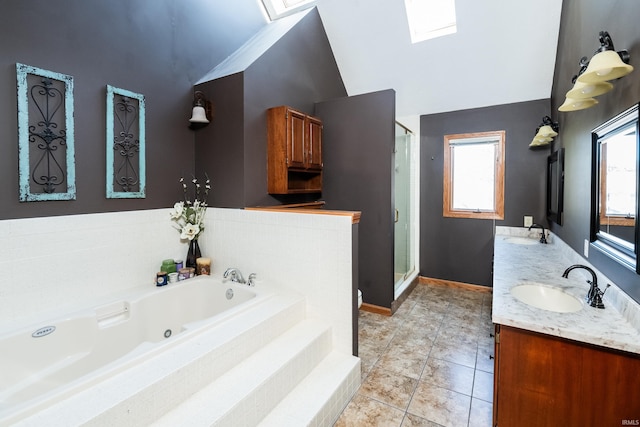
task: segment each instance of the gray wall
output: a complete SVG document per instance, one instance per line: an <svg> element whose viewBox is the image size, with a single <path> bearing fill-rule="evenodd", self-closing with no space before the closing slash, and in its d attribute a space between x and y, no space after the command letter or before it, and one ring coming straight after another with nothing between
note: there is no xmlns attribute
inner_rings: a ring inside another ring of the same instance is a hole
<svg viewBox="0 0 640 427"><path fill-rule="evenodd" d="M564 0L552 97L552 112L561 125L560 135L556 138L556 147L565 147L565 181L564 220L562 226L553 225L551 229L581 255L584 240L589 238L590 210L589 194L591 181L591 130L602 123L640 101L640 28L637 21L640 14L640 3L635 0L619 0L603 2L589 2L577 0ZM595 50L599 47L598 35L601 30L608 31L613 40L616 50L627 49L631 55L631 63L635 68L634 72L613 83L615 87L611 92L598 97L599 104L592 108L575 112L560 113L556 110L564 101L566 92L572 87L571 77L579 72L578 62L582 56L592 57ZM626 291L631 297L640 303L640 277L630 270L616 264L593 248L589 254L589 261Z"/></svg>
<svg viewBox="0 0 640 427"><path fill-rule="evenodd" d="M143 209L171 206L182 194L177 180L184 174L188 177L194 170L194 134L187 126L191 111L193 84L211 69L239 47L265 24L254 0L234 0L221 7L208 0L120 0L98 1L66 0L4 0L1 7L0 20L0 125L0 172L0 219ZM77 200L22 203L18 202L18 155L17 132L16 62L74 76L76 170ZM147 173L147 199L121 200L106 200L105 195L105 89L107 84L142 94L146 97Z"/></svg>
<svg viewBox="0 0 640 427"><path fill-rule="evenodd" d="M267 132L266 109L276 106L288 105L313 116L315 102L346 96L346 92L318 12L314 9L243 72L201 84L196 87L206 93L215 104L217 116L212 124L196 132L196 169L199 174L208 173L216 184L223 187L211 201L211 205L225 207L267 206L283 203L293 203L318 199L321 195L270 196L267 192Z"/></svg>
<svg viewBox="0 0 640 427"><path fill-rule="evenodd" d="M427 277L488 286L492 286L493 230L495 225L514 226L523 226L523 215L532 215L535 222L546 225L546 173L548 149L531 151L528 147L543 117L549 114L549 100L539 100L529 102L421 116L420 133L421 152L420 157L421 172L420 183L420 275ZM505 219L500 221L478 219L448 218L442 217L444 135L488 131L506 130L505 163Z"/></svg>
<svg viewBox="0 0 640 427"><path fill-rule="evenodd" d="M359 249L358 286L362 292L364 302L389 308L394 298L394 278L393 274L394 256L394 234L393 209L394 205L393 182L395 114L395 91L389 90L327 101L316 105L316 115L322 119L324 124L324 148L323 152L324 166L323 196L327 209L362 211L359 227Z"/></svg>

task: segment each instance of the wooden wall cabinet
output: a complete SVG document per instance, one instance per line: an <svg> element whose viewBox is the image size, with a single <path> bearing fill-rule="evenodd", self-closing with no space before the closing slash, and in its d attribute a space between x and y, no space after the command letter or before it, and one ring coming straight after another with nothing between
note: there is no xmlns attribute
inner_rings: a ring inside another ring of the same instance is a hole
<svg viewBox="0 0 640 427"><path fill-rule="evenodd" d="M267 112L268 156L268 193L275 194L316 193L322 192L322 123L320 119L310 116L286 106L270 108Z"/></svg>
<svg viewBox="0 0 640 427"><path fill-rule="evenodd" d="M606 426L637 425L640 415L640 355L621 352L502 325L496 325L493 425L499 427L519 426L524 427L591 426L595 427Z"/></svg>

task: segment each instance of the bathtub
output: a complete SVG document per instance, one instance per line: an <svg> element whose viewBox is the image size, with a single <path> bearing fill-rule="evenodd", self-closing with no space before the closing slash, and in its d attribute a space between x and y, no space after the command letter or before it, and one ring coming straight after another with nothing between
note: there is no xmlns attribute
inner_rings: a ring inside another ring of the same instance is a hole
<svg viewBox="0 0 640 427"><path fill-rule="evenodd" d="M83 390L117 373L170 348L264 300L269 295L259 289L220 280L213 276L201 276L162 287L149 286L92 308L43 321L17 331L0 334L0 425L7 425Z"/></svg>

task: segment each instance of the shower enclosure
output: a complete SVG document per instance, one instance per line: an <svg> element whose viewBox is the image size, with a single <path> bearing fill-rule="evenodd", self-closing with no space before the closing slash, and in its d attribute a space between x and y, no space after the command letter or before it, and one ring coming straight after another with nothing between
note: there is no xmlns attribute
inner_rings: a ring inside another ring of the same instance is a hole
<svg viewBox="0 0 640 427"><path fill-rule="evenodd" d="M394 294L396 299L417 275L415 264L416 254L416 240L417 232L416 228L417 212L416 195L417 169L414 136L413 132L396 121L395 139L394 192L395 199L394 256Z"/></svg>

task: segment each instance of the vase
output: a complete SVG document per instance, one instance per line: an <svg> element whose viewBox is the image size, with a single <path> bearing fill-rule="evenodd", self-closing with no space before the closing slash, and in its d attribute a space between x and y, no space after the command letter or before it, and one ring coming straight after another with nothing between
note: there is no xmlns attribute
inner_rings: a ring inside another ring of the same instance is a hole
<svg viewBox="0 0 640 427"><path fill-rule="evenodd" d="M189 242L189 247L185 262L185 267L191 267L196 268L196 259L201 257L201 252L198 243L198 239L194 239Z"/></svg>

